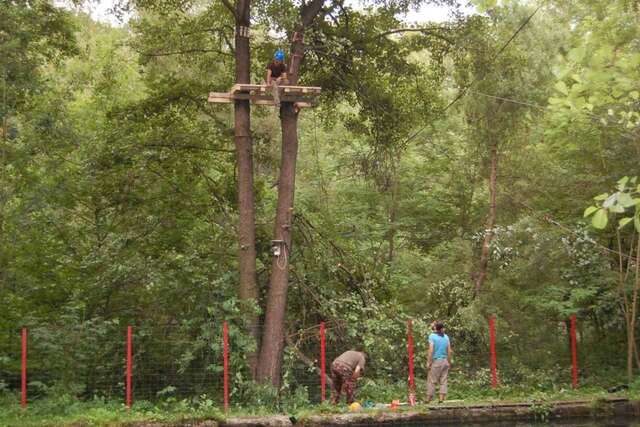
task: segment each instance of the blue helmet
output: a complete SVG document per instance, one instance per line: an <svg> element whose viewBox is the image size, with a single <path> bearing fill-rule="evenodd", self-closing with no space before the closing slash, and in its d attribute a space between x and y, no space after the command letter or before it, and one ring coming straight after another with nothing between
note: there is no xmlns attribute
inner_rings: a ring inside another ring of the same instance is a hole
<svg viewBox="0 0 640 427"><path fill-rule="evenodd" d="M285 55L283 51L279 49L275 52L274 57L274 59L280 61L284 61L285 57Z"/></svg>

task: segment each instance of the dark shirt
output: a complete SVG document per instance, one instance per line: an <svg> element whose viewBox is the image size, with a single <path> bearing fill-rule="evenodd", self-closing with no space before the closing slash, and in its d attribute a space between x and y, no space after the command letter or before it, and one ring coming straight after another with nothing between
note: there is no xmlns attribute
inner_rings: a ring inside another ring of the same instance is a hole
<svg viewBox="0 0 640 427"><path fill-rule="evenodd" d="M267 67L267 69L271 70L271 77L274 78L279 78L282 74L287 72L287 67L285 63L281 62L282 63L277 63L273 60Z"/></svg>

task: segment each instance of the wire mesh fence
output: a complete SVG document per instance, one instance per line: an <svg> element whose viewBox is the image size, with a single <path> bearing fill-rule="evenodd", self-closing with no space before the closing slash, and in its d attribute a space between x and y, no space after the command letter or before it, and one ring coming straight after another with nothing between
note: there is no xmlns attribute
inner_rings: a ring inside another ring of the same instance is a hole
<svg viewBox="0 0 640 427"><path fill-rule="evenodd" d="M252 380L252 355L257 347L248 335L245 324L217 321L198 325L122 325L116 322L103 322L76 326L32 325L27 328L0 330L0 388L14 392L25 401L39 398L58 389L72 392L77 396L88 399L97 397L121 400L129 405L136 400L151 400L172 397L206 396L221 407L250 404L265 395ZM309 403L319 403L331 397L331 362L348 349L364 350L367 355L365 390L378 384L393 384L393 393L400 391L408 399L422 392L427 376L427 355L429 326L426 322L399 320L385 326L383 331L361 336L359 329L344 321L324 322L288 332L282 362L282 377L280 387L275 393L301 397ZM457 376L475 379L483 387L496 387L504 381L518 381L518 373L511 363L501 372L501 352L514 356L513 341L500 338L500 330L495 328L495 320L488 319L487 326L488 341L473 348L468 338L452 336ZM576 386L579 377L575 320L566 328L560 323L555 348L537 346L533 336L529 348L521 349L522 363L532 371L543 366L536 366L536 360L547 358L550 350L567 382ZM455 342L467 339L467 343L457 350Z"/></svg>

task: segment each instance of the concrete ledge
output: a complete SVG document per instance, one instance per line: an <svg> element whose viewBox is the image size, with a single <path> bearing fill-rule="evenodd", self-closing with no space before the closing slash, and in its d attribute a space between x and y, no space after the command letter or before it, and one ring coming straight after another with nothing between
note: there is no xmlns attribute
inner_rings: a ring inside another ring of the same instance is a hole
<svg viewBox="0 0 640 427"><path fill-rule="evenodd" d="M213 420L205 420L201 421L181 421L172 423L158 422L129 422L120 425L123 427L218 427L219 423ZM94 424L73 424L69 427L88 427Z"/></svg>
<svg viewBox="0 0 640 427"><path fill-rule="evenodd" d="M220 423L220 427L288 427L293 426L293 424L288 416L280 415L273 415L275 416L255 417L248 417L230 418Z"/></svg>
<svg viewBox="0 0 640 427"><path fill-rule="evenodd" d="M279 415L259 417L245 417L229 418L220 422L210 420L169 424L165 423L134 423L135 427L165 427L169 426L192 427L320 427L358 425L391 425L395 424L440 425L452 423L475 423L541 419L550 420L565 419L619 417L640 416L640 401L623 398L612 398L603 400L586 400L543 402L507 402L466 405L434 405L416 410L389 411L371 410L355 413L312 415L293 422L287 415Z"/></svg>
<svg viewBox="0 0 640 427"><path fill-rule="evenodd" d="M535 403L503 403L480 405L458 406L432 406L421 412L416 411L398 412L367 412L331 415L313 415L299 421L296 425L308 427L325 426L338 426L364 424L383 425L402 423L413 423L421 425L440 425L449 423L507 421L539 419L543 418L548 420L557 419L604 417L640 415L640 401L632 401L622 398L617 398L598 401L543 402Z"/></svg>

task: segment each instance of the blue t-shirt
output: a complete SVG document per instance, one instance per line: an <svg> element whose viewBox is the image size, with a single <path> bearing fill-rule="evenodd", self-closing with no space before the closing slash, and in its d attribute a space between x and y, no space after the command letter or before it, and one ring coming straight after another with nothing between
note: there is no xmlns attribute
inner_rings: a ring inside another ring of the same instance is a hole
<svg viewBox="0 0 640 427"><path fill-rule="evenodd" d="M431 333L428 338L428 342L433 343L434 348L432 356L433 360L447 359L449 342L450 342L449 338L445 333L442 337L436 333Z"/></svg>

